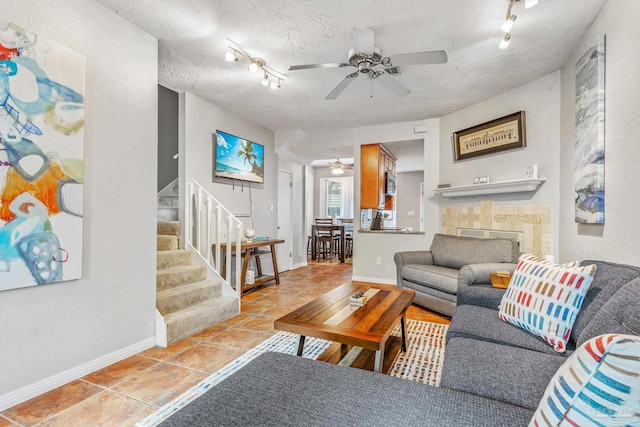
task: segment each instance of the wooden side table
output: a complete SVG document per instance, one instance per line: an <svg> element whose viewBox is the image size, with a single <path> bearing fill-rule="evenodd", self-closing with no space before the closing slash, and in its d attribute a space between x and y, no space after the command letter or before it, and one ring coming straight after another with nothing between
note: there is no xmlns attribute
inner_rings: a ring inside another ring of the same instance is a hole
<svg viewBox="0 0 640 427"><path fill-rule="evenodd" d="M256 239L252 241L241 241L242 268L241 275L241 284L243 293L249 290L275 280L276 285L280 283L275 247L276 244L284 243L284 240L274 239ZM260 257L260 255L271 254L274 271L274 275L263 275ZM257 274L254 284L246 285L246 275L251 257L256 259L256 266ZM226 244L221 244L220 249L222 260L222 277L226 276ZM233 254L235 251L235 244L233 244L231 249ZM216 246L214 243L212 250L215 257L215 250ZM258 248L266 248L261 250ZM270 249L266 250L267 246Z"/></svg>

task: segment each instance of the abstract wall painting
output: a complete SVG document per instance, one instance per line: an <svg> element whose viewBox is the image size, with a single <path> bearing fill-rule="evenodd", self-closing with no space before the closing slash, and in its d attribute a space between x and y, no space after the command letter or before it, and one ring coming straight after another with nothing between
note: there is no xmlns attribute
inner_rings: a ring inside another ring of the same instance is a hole
<svg viewBox="0 0 640 427"><path fill-rule="evenodd" d="M0 18L0 291L37 285L43 285L82 277L84 151L84 98L85 56Z"/></svg>
<svg viewBox="0 0 640 427"><path fill-rule="evenodd" d="M576 84L575 159L575 219L576 223L593 224L604 224L605 216L605 45L605 35L600 35L596 45L589 48L576 64Z"/></svg>

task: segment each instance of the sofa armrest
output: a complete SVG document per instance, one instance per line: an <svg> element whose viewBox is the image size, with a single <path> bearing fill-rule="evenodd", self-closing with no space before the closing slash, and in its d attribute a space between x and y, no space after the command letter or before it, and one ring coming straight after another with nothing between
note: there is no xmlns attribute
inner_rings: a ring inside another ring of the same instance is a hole
<svg viewBox="0 0 640 427"><path fill-rule="evenodd" d="M402 274L402 270L404 266L410 264L414 264L433 265L433 257L431 251L407 251L405 252L398 252L394 254L394 261L396 265L397 275L397 287L402 289L403 285Z"/></svg>
<svg viewBox="0 0 640 427"><path fill-rule="evenodd" d="M485 264L472 264L464 266L460 271L458 284L457 305L473 305L497 310L501 302L505 290L492 287L489 273L497 271L507 271L512 274L517 264L513 263L487 263Z"/></svg>
<svg viewBox="0 0 640 427"><path fill-rule="evenodd" d="M459 279L459 285L491 284L490 273L498 271L507 271L512 275L517 264L513 263L484 263L482 264L471 264L463 266L460 270Z"/></svg>

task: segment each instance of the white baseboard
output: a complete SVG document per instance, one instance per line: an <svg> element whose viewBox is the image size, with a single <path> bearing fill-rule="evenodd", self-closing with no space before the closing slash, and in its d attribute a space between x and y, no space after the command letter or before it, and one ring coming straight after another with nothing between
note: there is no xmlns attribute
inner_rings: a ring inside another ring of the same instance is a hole
<svg viewBox="0 0 640 427"><path fill-rule="evenodd" d="M394 279L388 279L376 278L360 276L352 276L352 281L358 281L377 284L394 285L396 285L396 280Z"/></svg>
<svg viewBox="0 0 640 427"><path fill-rule="evenodd" d="M82 377L117 362L153 347L156 345L156 336L141 341L73 368L4 395L0 396L0 412L35 397Z"/></svg>
<svg viewBox="0 0 640 427"><path fill-rule="evenodd" d="M293 270L304 267L308 266L308 262L306 261L304 261L304 262L293 265L291 269Z"/></svg>
<svg viewBox="0 0 640 427"><path fill-rule="evenodd" d="M162 347L167 347L168 343L167 326L161 313L156 309L155 313L156 337L156 345Z"/></svg>

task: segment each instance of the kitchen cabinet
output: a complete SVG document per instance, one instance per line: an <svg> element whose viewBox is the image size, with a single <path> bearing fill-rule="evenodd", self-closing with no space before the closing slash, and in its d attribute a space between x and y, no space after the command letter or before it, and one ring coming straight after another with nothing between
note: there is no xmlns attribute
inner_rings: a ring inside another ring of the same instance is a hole
<svg viewBox="0 0 640 427"><path fill-rule="evenodd" d="M385 148L382 144L377 143L375 144L366 144L361 146L361 188L360 209L371 209L390 210L395 208L395 196L388 196L385 194L386 174L388 172L395 175L396 157Z"/></svg>

